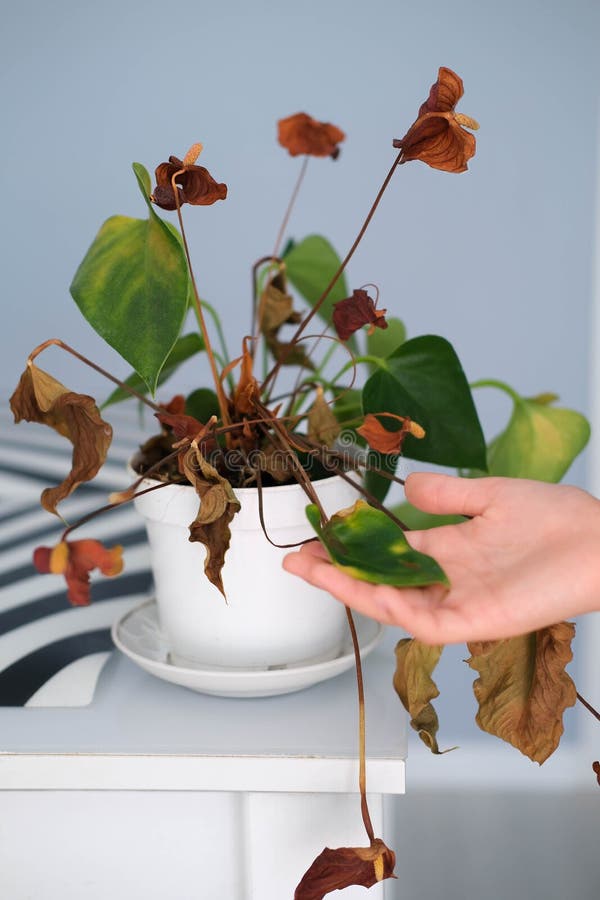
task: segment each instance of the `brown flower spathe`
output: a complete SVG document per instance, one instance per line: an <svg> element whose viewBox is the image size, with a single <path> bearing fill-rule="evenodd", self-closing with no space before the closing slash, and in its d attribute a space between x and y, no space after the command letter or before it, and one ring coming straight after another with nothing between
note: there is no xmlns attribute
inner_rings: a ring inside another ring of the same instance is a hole
<svg viewBox="0 0 600 900"><path fill-rule="evenodd" d="M389 326L385 318L386 310L377 310L374 301L364 289L356 289L350 297L335 303L333 307L332 320L338 336L342 341L346 341L355 332L366 324L370 325L368 334L372 333L375 327L385 329Z"/></svg>
<svg viewBox="0 0 600 900"><path fill-rule="evenodd" d="M341 890L352 885L358 885L368 888L388 878L394 878L395 855L381 839L374 838L369 847L345 847L333 849L327 848L316 858L299 883L294 894L294 900L323 900L325 895L335 890Z"/></svg>
<svg viewBox="0 0 600 900"><path fill-rule="evenodd" d="M366 440L372 449L385 454L394 455L401 452L405 437L409 434L418 439L422 439L425 435L424 429L417 423L407 417L403 417L388 413L373 414L369 413L365 417L363 424L356 430ZM386 418L395 420L402 425L397 431L390 431L380 422L378 415Z"/></svg>
<svg viewBox="0 0 600 900"><path fill-rule="evenodd" d="M278 121L278 141L292 156L305 155L320 157L329 156L334 159L338 158L340 150L338 145L345 139L345 133L336 126L329 123L320 122L305 113L298 113Z"/></svg>
<svg viewBox="0 0 600 900"><path fill-rule="evenodd" d="M172 180L174 175L178 193L179 205L186 203L194 205L211 205L220 200L224 200L227 195L227 186L222 183L217 183L206 168L195 164L202 149L202 144L194 144L183 160L171 155L168 162L161 163L155 170L156 185L150 199L158 206L166 210L175 210L177 206Z"/></svg>
<svg viewBox="0 0 600 900"><path fill-rule="evenodd" d="M420 107L418 117L404 137L393 141L393 146L402 150L402 162L413 160L420 160L432 167L440 170L459 173L467 170L467 161L474 156L476 148L475 137L465 129L477 130L479 126L475 120L465 115L455 112L455 107L464 92L462 79L450 69L441 66L436 83L431 88L429 97Z"/></svg>
<svg viewBox="0 0 600 900"><path fill-rule="evenodd" d="M97 568L106 576L112 577L120 574L123 568L122 547L118 545L107 550L99 541L91 539L71 541L62 541L54 547L39 547L35 549L33 556L34 567L42 574L64 574L68 589L67 595L71 605L82 606L90 604L90 572Z"/></svg>

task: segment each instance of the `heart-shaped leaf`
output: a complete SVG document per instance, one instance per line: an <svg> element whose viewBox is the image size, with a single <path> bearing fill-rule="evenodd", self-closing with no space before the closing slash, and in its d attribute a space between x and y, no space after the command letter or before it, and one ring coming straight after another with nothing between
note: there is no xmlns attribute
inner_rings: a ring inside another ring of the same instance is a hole
<svg viewBox="0 0 600 900"><path fill-rule="evenodd" d="M173 229L149 208L149 216L146 220L115 216L104 223L78 269L71 285L71 293L84 316L96 331L133 367L153 394L156 388L159 374L179 335L188 306L189 279L186 259L180 241ZM143 192L147 185L139 166L135 173Z"/></svg>
<svg viewBox="0 0 600 900"><path fill-rule="evenodd" d="M425 430L425 437L418 440L408 435L403 448L403 455L410 458L449 466L486 468L486 448L483 434L466 377L456 353L449 342L439 336L427 335L408 340L385 360L385 365L371 376L363 389L363 412L375 414L385 412L407 417L419 423ZM394 423L386 423L386 428L394 431Z"/></svg>
<svg viewBox="0 0 600 900"><path fill-rule="evenodd" d="M325 526L321 525L318 507L313 503L306 508L307 516L334 564L357 579L374 583L398 586L423 586L436 583L449 584L447 577L439 565L433 558L412 549L408 543L401 528L383 512L374 508L362 500L358 500L352 507L336 513Z"/></svg>

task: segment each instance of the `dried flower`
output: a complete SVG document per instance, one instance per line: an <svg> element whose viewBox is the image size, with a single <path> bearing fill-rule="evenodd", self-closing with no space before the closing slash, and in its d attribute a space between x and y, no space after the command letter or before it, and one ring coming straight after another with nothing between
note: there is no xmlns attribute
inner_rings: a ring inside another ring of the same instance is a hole
<svg viewBox="0 0 600 900"><path fill-rule="evenodd" d="M402 150L402 161L420 160L432 167L444 171L460 173L467 169L467 161L474 156L476 148L475 137L464 129L477 130L479 126L475 120L465 115L455 112L455 107L464 92L462 79L449 68L440 67L437 82L431 87L429 98L420 106L418 117L404 137L393 141L393 146Z"/></svg>
<svg viewBox="0 0 600 900"><path fill-rule="evenodd" d="M212 205L218 200L224 200L227 195L227 186L221 183L217 183L206 168L194 164L202 148L202 144L195 144L186 155L183 161L174 156L169 156L169 162L160 163L155 171L156 185L150 199L160 207L166 210L175 210L177 206L172 181L174 175L178 191L179 205L186 203L194 205Z"/></svg>
<svg viewBox="0 0 600 900"><path fill-rule="evenodd" d="M387 310L377 310L374 301L364 289L356 289L351 296L334 304L332 318L333 324L340 339L346 341L356 331L366 324L370 325L368 333L372 334L375 327L384 329L388 327L385 317Z"/></svg>
<svg viewBox="0 0 600 900"><path fill-rule="evenodd" d="M120 574L123 568L122 547L118 545L107 550L99 541L91 539L71 541L62 541L54 547L39 547L35 549L33 556L34 567L42 574L63 574L68 587L67 597L72 604L78 606L88 605L90 601L89 573L96 568L103 574L110 577Z"/></svg>
<svg viewBox="0 0 600 900"><path fill-rule="evenodd" d="M425 431L420 425L409 418L383 412L378 415L393 419L401 423L400 429L395 431L388 431L375 414L368 413L365 417L363 424L357 430L360 435L365 438L372 449L385 454L400 454L406 435L409 434L418 439L422 439L425 435Z"/></svg>
<svg viewBox="0 0 600 900"><path fill-rule="evenodd" d="M345 139L345 133L332 124L320 122L305 113L297 113L278 122L278 141L293 156L308 154L312 156L321 157L329 156L334 159L338 158L340 152L338 144Z"/></svg>

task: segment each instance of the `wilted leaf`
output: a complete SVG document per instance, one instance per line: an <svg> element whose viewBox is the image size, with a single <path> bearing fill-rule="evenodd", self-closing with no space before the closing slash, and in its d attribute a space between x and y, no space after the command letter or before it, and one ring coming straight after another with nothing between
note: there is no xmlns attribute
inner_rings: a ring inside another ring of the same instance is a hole
<svg viewBox="0 0 600 900"><path fill-rule="evenodd" d="M319 511L315 503L306 507L307 517L336 566L359 580L398 586L423 586L436 583L449 584L446 575L434 559L411 548L402 530L384 513L359 499L353 506L334 515L325 526L321 526Z"/></svg>
<svg viewBox="0 0 600 900"><path fill-rule="evenodd" d="M46 488L41 496L41 505L51 513L57 514L56 506L76 489L79 484L93 479L105 461L112 437L112 427L101 418L93 397L72 392L51 376L31 363L22 375L18 385L10 400L10 405L16 422L23 420L36 422L50 426L73 444L72 467L70 472L61 484L54 488Z"/></svg>
<svg viewBox="0 0 600 900"><path fill-rule="evenodd" d="M233 402L236 411L243 415L250 415L255 414L256 410L254 401L260 399L260 390L257 382L253 374L253 359L248 347L247 339L243 340L243 355L240 361L241 363L240 377L233 396Z"/></svg>
<svg viewBox="0 0 600 900"><path fill-rule="evenodd" d="M200 504L197 516L189 526L190 534L189 541L202 543L206 549L204 571L208 578L225 597L221 574L226 552L230 543L231 534L229 526L240 505L229 482L218 473L206 460L194 444L185 457L184 469L186 476L195 489L200 499Z"/></svg>
<svg viewBox="0 0 600 900"><path fill-rule="evenodd" d="M439 660L443 649L441 645L426 645L414 639L407 638L399 641L395 650L397 663L393 683L403 705L411 717L410 724L429 749L436 755L446 751L440 751L437 741L437 733L439 726L438 717L430 701L439 696L439 691L431 676Z"/></svg>
<svg viewBox="0 0 600 900"><path fill-rule="evenodd" d="M484 437L467 380L457 355L449 342L439 336L427 335L408 340L385 360L385 366L373 374L366 382L363 393L364 414L384 411L412 419L420 424L426 432L424 440L416 440L408 435L402 453L409 458L450 466L472 466L486 469L486 449ZM388 430L398 430L401 426L394 428L392 422Z"/></svg>
<svg viewBox="0 0 600 900"><path fill-rule="evenodd" d="M320 386L317 390L315 399L308 414L308 437L317 443L328 447L332 445L340 433L341 429L338 421L330 405L325 399L323 390Z"/></svg>
<svg viewBox="0 0 600 900"><path fill-rule="evenodd" d="M85 539L73 541L62 541L54 547L39 547L35 549L33 556L34 567L42 574L63 574L68 587L67 597L72 604L77 606L88 605L90 601L90 572L97 568L106 576L112 577L121 573L123 567L122 546L116 546L107 550L98 540Z"/></svg>
<svg viewBox="0 0 600 900"><path fill-rule="evenodd" d="M325 849L314 861L303 877L295 891L294 900L321 900L327 894L335 890L341 890L352 885L358 885L368 888L388 878L394 878L395 855L381 839L374 839L370 847Z"/></svg>
<svg viewBox="0 0 600 900"><path fill-rule="evenodd" d="M563 622L536 632L514 638L485 642L473 642L468 645L472 655L467 662L479 675L473 686L479 709L476 720L482 729L510 743L531 759L541 764L552 754L558 745L563 731L563 711L576 703L576 687L564 668L572 660L571 643L576 629L572 623Z"/></svg>

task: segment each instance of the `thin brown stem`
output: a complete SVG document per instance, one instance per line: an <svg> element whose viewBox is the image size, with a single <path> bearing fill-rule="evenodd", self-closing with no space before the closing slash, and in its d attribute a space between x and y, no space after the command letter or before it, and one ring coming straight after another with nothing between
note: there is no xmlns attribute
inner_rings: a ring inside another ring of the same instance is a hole
<svg viewBox="0 0 600 900"><path fill-rule="evenodd" d="M282 260L278 257L274 255L272 256L263 256L254 263L252 267L252 317L250 333L255 336L258 331L257 325L258 309L258 299L257 282L258 268L268 262L276 263L281 266ZM254 358L255 346L255 342L253 345L252 354Z"/></svg>
<svg viewBox="0 0 600 900"><path fill-rule="evenodd" d="M374 202L361 227L350 249L336 272L310 312L299 326L290 343L290 348L294 345L309 323L319 310L342 274L357 248L368 227L384 193L402 157L402 151L399 152L393 163L380 188ZM276 376L279 370L285 361L286 355L285 353L273 367L266 377L263 387L266 388Z"/></svg>
<svg viewBox="0 0 600 900"><path fill-rule="evenodd" d="M149 407L155 411L162 411L162 408L143 395L90 360L59 339L49 339L36 347L28 357L27 364L31 365L36 357L49 346L56 346L66 351L85 364Z"/></svg>
<svg viewBox="0 0 600 900"><path fill-rule="evenodd" d="M578 691L576 695L580 703L600 722L600 713L584 698L582 696Z"/></svg>
<svg viewBox="0 0 600 900"><path fill-rule="evenodd" d="M309 158L308 154L304 156L302 165L294 188L282 221L274 246L273 254L274 258L277 254L291 215L297 197L305 175Z"/></svg>
<svg viewBox="0 0 600 900"><path fill-rule="evenodd" d="M359 788L361 800L361 810L363 821L370 843L374 843L375 835L368 807L366 792L366 752L365 703L363 677L359 643L353 617L350 609L345 607L354 650L359 712Z"/></svg>
<svg viewBox="0 0 600 900"><path fill-rule="evenodd" d="M179 190L176 184L176 178L185 171L183 169L174 173L171 179L171 183L176 205L176 209L186 258L192 286L195 311L200 328L211 370L223 423L228 425L230 421L227 400L219 374L206 323L191 261L191 257L184 226L179 197Z"/></svg>
<svg viewBox="0 0 600 900"><path fill-rule="evenodd" d="M61 537L61 541L65 541L67 537L71 532L92 520L98 516L104 513L117 508L134 499L148 493L168 486L168 482L162 482L157 484L129 496L122 500L112 503L107 504L85 515L72 525L66 528L63 532Z"/></svg>

